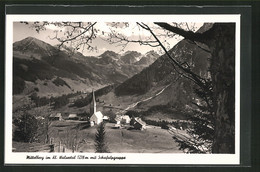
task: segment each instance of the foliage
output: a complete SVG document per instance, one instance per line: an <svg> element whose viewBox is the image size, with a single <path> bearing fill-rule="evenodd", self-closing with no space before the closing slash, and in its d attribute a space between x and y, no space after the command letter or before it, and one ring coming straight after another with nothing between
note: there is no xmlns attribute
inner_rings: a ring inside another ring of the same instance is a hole
<svg viewBox="0 0 260 172"><path fill-rule="evenodd" d="M36 119L38 120L38 141L45 144L48 144L50 140L50 137L49 136L51 132L51 131L50 127L51 129L52 122L49 117L51 115L49 114L48 114L43 118Z"/></svg>
<svg viewBox="0 0 260 172"><path fill-rule="evenodd" d="M92 94L88 94L86 97L82 98L76 100L72 106L73 107L78 107L78 108L86 106L91 103L92 99ZM95 96L96 98L106 94L112 90L115 86L116 85L109 85L107 86L97 90L96 92L95 90Z"/></svg>
<svg viewBox="0 0 260 172"><path fill-rule="evenodd" d="M14 119L14 124L16 127L14 132L14 136L13 138L15 141L30 142L36 141L38 125L38 121L37 120L33 115L26 113L24 113L21 117L17 118Z"/></svg>
<svg viewBox="0 0 260 172"><path fill-rule="evenodd" d="M116 120L116 116L115 112L112 111L112 108L111 110L103 112L104 114L105 115L109 117L109 122L114 123L116 122L115 118Z"/></svg>
<svg viewBox="0 0 260 172"><path fill-rule="evenodd" d="M133 110L130 110L126 112L125 115L127 115L131 118L134 117L140 117L141 113L142 112L138 112Z"/></svg>
<svg viewBox="0 0 260 172"><path fill-rule="evenodd" d="M162 129L169 129L169 128L166 121L163 120L161 123L161 125L160 125Z"/></svg>
<svg viewBox="0 0 260 172"><path fill-rule="evenodd" d="M91 98L87 96L88 97L83 98L82 96L81 98L76 100L72 105L69 106L73 107L77 107L78 108L83 107L89 104L90 104L91 100Z"/></svg>
<svg viewBox="0 0 260 172"><path fill-rule="evenodd" d="M105 138L106 140L105 135L105 123L103 122L101 122L98 127L97 130L97 132L95 138L95 142L96 152L99 153L109 153L109 151Z"/></svg>
<svg viewBox="0 0 260 172"><path fill-rule="evenodd" d="M37 107L46 105L51 102L50 101L49 99L45 97L41 97L37 96L37 93L34 93L30 95L30 99L34 102Z"/></svg>
<svg viewBox="0 0 260 172"><path fill-rule="evenodd" d="M189 130L190 134L194 136L198 142L202 143L200 144L206 143L207 143L207 145L207 151L211 152L213 148L211 148L214 138L214 129L215 127L214 122L213 111L212 106L213 108L212 101L212 96L208 93L206 93L200 89L195 88L194 92L197 96L201 102L200 104L196 103L194 103L197 108L194 108L193 113L195 114L189 119L192 121L193 125L192 124L193 127ZM208 144L208 143L212 143L210 144Z"/></svg>
<svg viewBox="0 0 260 172"><path fill-rule="evenodd" d="M89 112L83 112L76 115L81 118L79 119L82 121L88 121L88 118L89 120L91 116Z"/></svg>
<svg viewBox="0 0 260 172"><path fill-rule="evenodd" d="M67 95L63 95L59 97L57 97L52 99L54 103L53 105L55 106L52 108L56 109L61 107L64 106L69 103L69 96Z"/></svg>
<svg viewBox="0 0 260 172"><path fill-rule="evenodd" d="M163 129L168 129L169 128L168 125L171 124L171 123L164 120L160 121L149 120L142 118L143 122L144 121L149 125L158 126L162 128Z"/></svg>
<svg viewBox="0 0 260 172"><path fill-rule="evenodd" d="M65 94L58 97L51 97L50 100L52 102L54 102L53 107L55 109L59 108L68 104L69 102L69 98L82 94L80 92L76 92L76 93Z"/></svg>
<svg viewBox="0 0 260 172"><path fill-rule="evenodd" d="M39 88L37 86L36 88L35 86L34 91L39 92Z"/></svg>
<svg viewBox="0 0 260 172"><path fill-rule="evenodd" d="M137 75L135 75L121 84L117 87L115 89L115 94L118 96L130 95L134 95L135 94L140 95L144 94L152 88L153 83L156 83L161 81L165 78L173 71L170 63L164 60L167 60L164 55L162 58L160 58L156 61L149 67L143 70Z"/></svg>
<svg viewBox="0 0 260 172"><path fill-rule="evenodd" d="M14 72L13 75L17 77L13 79L17 79L18 77L23 80L28 81L34 82L38 79L43 80L47 79L48 80L52 79L56 72L53 68L50 67L50 65L43 61L42 61L35 59L31 60L27 60L21 59L14 57L13 68ZM22 65L20 64L27 66L27 70L24 70L24 68L20 66Z"/></svg>
<svg viewBox="0 0 260 172"><path fill-rule="evenodd" d="M54 80L53 79L53 83L57 86L63 86L64 85L68 87L69 88L71 88L65 81L58 77Z"/></svg>
<svg viewBox="0 0 260 172"><path fill-rule="evenodd" d="M83 113L78 113L77 116L82 117L91 117L90 113L88 112L81 112Z"/></svg>
<svg viewBox="0 0 260 172"><path fill-rule="evenodd" d="M45 57L43 57L43 61L44 60L50 64L52 66L60 70L56 71L55 70L56 75L60 77L66 76L65 77L67 78L76 79L78 78L74 75L77 75L83 78L94 79L96 78L88 71L92 71L92 69L91 67L87 65L82 63L78 63L68 59L71 58L64 54L57 54L57 55ZM65 74L62 74L63 73Z"/></svg>
<svg viewBox="0 0 260 172"><path fill-rule="evenodd" d="M30 95L31 100L35 103L37 107L44 106L48 104L54 103L52 104L54 109L57 109L68 104L69 102L69 98L71 98L72 97L80 94L80 92L75 92L77 93L72 93L65 95L65 94L58 97L53 97L49 98L45 97L41 97L37 96L37 93L34 93Z"/></svg>
<svg viewBox="0 0 260 172"><path fill-rule="evenodd" d="M190 115L189 119L192 123L193 124L189 125L188 132L194 141L192 144L176 138L175 139L180 145L181 150L182 149L186 149L188 152L193 153L211 153L212 151L212 146L214 138L214 127L215 129L214 122L212 106L212 99L211 95L206 93L200 89L194 87L194 91L197 96L197 101L199 102L193 102L194 106L192 110L192 115Z"/></svg>
<svg viewBox="0 0 260 172"><path fill-rule="evenodd" d="M13 83L13 94L18 94L22 93L25 87L25 84L24 80L19 77L14 76Z"/></svg>
<svg viewBox="0 0 260 172"><path fill-rule="evenodd" d="M14 81L17 80L22 79L23 81L27 81L36 82L37 79L42 80L50 80L54 78L55 76L73 79L73 80L77 79L77 75L83 78L96 79L88 72L92 70L86 65L74 62L63 57L64 56L59 54L57 55L47 57L43 57L42 60L35 59L31 60L21 59L14 56L14 60L13 65L14 65L13 70ZM55 79L54 82L55 85L65 85L69 87L70 89L69 85L59 79ZM28 70L26 70L21 66L26 66Z"/></svg>
<svg viewBox="0 0 260 172"><path fill-rule="evenodd" d="M184 140L178 139L177 137L173 136L173 138L179 145L181 150L184 150L184 152L189 153L204 153L206 152L198 148L202 145L196 145L196 143L195 142L191 142Z"/></svg>

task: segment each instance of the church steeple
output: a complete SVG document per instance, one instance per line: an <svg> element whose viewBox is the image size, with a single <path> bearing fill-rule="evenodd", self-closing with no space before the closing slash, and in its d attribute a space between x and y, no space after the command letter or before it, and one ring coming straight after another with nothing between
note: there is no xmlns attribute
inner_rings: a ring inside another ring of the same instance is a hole
<svg viewBox="0 0 260 172"><path fill-rule="evenodd" d="M92 101L90 105L90 115L94 115L92 114L96 113L96 105L95 94L93 90L92 91Z"/></svg>

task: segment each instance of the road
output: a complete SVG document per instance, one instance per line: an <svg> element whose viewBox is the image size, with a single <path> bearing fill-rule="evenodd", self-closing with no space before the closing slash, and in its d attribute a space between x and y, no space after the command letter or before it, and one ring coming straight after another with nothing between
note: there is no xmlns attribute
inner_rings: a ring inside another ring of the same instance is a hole
<svg viewBox="0 0 260 172"><path fill-rule="evenodd" d="M139 103L144 102L145 102L154 98L158 96L163 93L164 90L170 86L170 84L166 86L165 86L162 90L153 96L147 98L134 103L129 105L128 107L118 112L119 113L124 113L124 112L129 110L129 109L133 108L139 104Z"/></svg>

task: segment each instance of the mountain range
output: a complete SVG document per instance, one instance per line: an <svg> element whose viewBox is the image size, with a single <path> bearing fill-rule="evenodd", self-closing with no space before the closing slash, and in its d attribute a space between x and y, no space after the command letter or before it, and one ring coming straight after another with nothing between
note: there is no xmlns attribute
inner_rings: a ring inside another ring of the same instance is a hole
<svg viewBox="0 0 260 172"><path fill-rule="evenodd" d="M194 93L195 84L188 79L180 75L180 70L176 71L166 54L160 56L154 51L150 51L144 54L134 51L128 51L122 54L111 51L106 51L98 56L85 56L78 52L72 52L73 50L66 46L58 48L37 39L30 37L13 44L14 55L13 59L14 81L13 79L14 90L14 94L27 94L35 90L39 96L57 96L62 94L66 94L78 91L87 92L113 84L107 91L97 96L100 103L99 108L106 106L110 107L115 105L119 109L124 109L148 112L148 116L152 117L156 120L170 118L172 119L178 116L179 119L183 119L183 115L176 113L181 111L188 106L192 105L191 101L196 101L196 96ZM182 65L188 65L193 72L203 78L210 78L208 70L211 56L204 45L198 44L184 39L177 44L168 51L171 56ZM81 112L86 110L87 104L83 104L80 109L74 109L67 108L66 111ZM196 32L204 32L210 28L213 24L205 24ZM178 109L173 114L170 110L166 117L160 112L168 109ZM101 109L102 113L107 110Z"/></svg>
<svg viewBox="0 0 260 172"><path fill-rule="evenodd" d="M57 95L69 93L77 91L88 91L106 86L112 84L119 84L141 71L160 56L154 51L149 52L144 55L135 51L128 51L123 54L119 54L112 51L106 51L97 57L89 56L85 56L79 52L73 52L72 48L64 46L59 47L51 45L33 37L28 37L13 44L13 79L14 77L13 86L13 94L27 94L33 91L37 90L38 94L43 96L50 95ZM60 81L67 83L63 85L54 84L57 79Z"/></svg>

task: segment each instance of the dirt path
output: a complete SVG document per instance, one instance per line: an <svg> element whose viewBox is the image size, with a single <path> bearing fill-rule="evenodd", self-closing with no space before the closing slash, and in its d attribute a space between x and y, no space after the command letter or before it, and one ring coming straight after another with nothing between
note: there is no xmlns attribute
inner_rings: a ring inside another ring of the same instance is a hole
<svg viewBox="0 0 260 172"><path fill-rule="evenodd" d="M147 98L139 101L135 103L131 104L126 108L125 109L118 112L118 113L122 113L129 110L129 109L133 108L139 104L139 103L144 102L145 102L154 98L158 96L163 93L164 90L170 86L170 84L166 86L162 89L162 90L153 96Z"/></svg>

